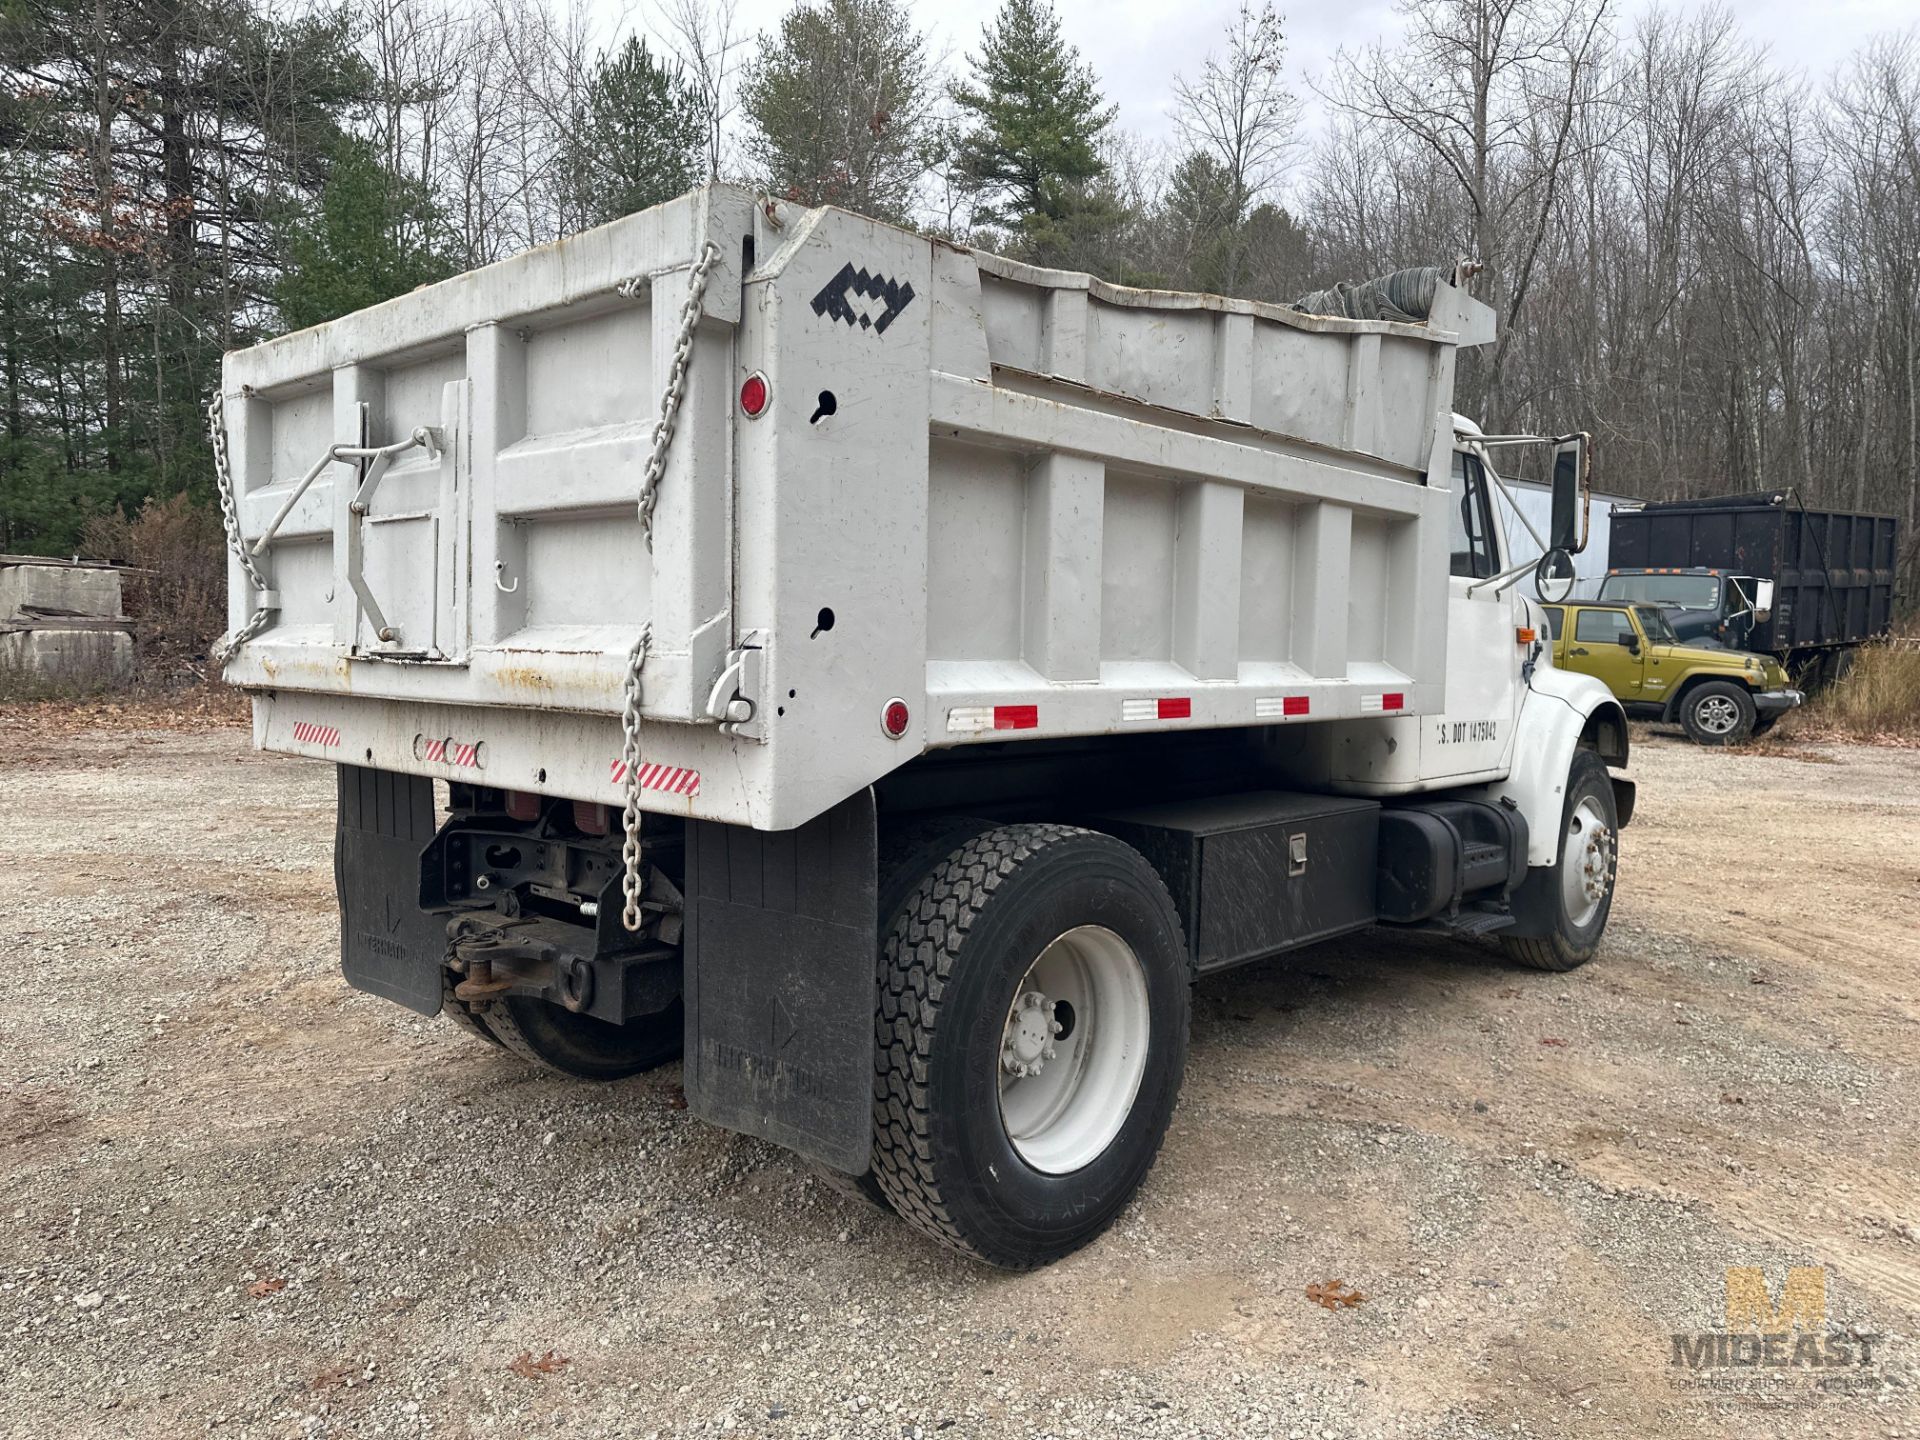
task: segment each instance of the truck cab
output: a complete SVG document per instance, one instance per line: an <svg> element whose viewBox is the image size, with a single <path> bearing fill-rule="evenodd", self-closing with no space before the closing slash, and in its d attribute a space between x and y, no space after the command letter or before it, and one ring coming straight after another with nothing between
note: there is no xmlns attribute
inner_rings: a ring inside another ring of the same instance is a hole
<svg viewBox="0 0 1920 1440"><path fill-rule="evenodd" d="M1683 642L1660 605L1602 600L1543 606L1556 666L1602 680L1633 716L1680 724L1697 744L1730 745L1770 729L1780 716L1803 702L1802 693L1791 687L1786 669L1770 656Z"/></svg>
<svg viewBox="0 0 1920 1440"><path fill-rule="evenodd" d="M1747 648L1755 626L1770 617L1775 582L1761 577L1737 574L1712 567L1650 569L1611 568L1599 584L1595 599L1660 607L1680 642L1738 650Z"/></svg>

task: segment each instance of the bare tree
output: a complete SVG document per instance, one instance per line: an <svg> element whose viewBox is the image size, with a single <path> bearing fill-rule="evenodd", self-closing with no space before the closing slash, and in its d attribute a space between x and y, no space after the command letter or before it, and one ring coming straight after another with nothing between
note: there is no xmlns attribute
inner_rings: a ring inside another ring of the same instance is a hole
<svg viewBox="0 0 1920 1440"><path fill-rule="evenodd" d="M737 107L734 82L738 64L738 52L745 42L736 22L738 0L659 0L659 11L670 48L699 99L708 126L707 167L710 179L722 176L727 123Z"/></svg>
<svg viewBox="0 0 1920 1440"><path fill-rule="evenodd" d="M1225 56L1208 55L1194 82L1175 75L1176 129L1188 147L1214 161L1225 181L1227 220L1231 227L1223 276L1228 290L1238 290L1247 243L1241 229L1255 200L1267 193L1294 150L1301 105L1284 78L1286 46L1282 20L1268 0L1256 10L1245 0L1234 21L1228 26Z"/></svg>
<svg viewBox="0 0 1920 1440"><path fill-rule="evenodd" d="M1465 208L1463 241L1486 266L1496 300L1511 326L1525 308L1560 183L1568 170L1580 107L1601 102L1594 80L1607 54L1609 0L1410 0L1406 41L1391 50L1382 43L1338 56L1326 96L1335 107L1407 137L1456 183ZM1495 345L1485 383L1488 416L1498 426L1507 420L1505 373L1511 347L1510 328Z"/></svg>

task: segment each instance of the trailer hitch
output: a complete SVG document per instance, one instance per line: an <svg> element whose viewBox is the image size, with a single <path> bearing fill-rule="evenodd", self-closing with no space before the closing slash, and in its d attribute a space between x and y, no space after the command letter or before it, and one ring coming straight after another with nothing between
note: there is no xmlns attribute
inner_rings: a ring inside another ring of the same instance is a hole
<svg viewBox="0 0 1920 1440"><path fill-rule="evenodd" d="M467 915L449 923L448 967L464 976L454 989L455 996L479 1011L509 992L532 993L552 1000L577 1013L586 1011L594 999L595 968L591 958L558 942L552 931L561 928L532 917L502 918Z"/></svg>

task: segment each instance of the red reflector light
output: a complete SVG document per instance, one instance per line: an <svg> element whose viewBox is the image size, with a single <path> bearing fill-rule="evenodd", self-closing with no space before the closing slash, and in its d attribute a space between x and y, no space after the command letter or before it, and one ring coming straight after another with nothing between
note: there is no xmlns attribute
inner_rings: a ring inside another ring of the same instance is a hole
<svg viewBox="0 0 1920 1440"><path fill-rule="evenodd" d="M538 818L540 801L539 796L532 793L509 790L505 794L505 809L509 817L519 822L530 822Z"/></svg>
<svg viewBox="0 0 1920 1440"><path fill-rule="evenodd" d="M1159 698L1157 713L1159 719L1163 720L1191 718L1191 701L1189 697Z"/></svg>
<svg viewBox="0 0 1920 1440"><path fill-rule="evenodd" d="M1405 700L1403 693L1386 693L1381 696L1382 709L1387 710L1400 710L1404 708Z"/></svg>
<svg viewBox="0 0 1920 1440"><path fill-rule="evenodd" d="M883 708L882 721L883 732L891 738L900 739L906 732L910 722L910 711L906 703L901 698L895 698L888 701Z"/></svg>
<svg viewBox="0 0 1920 1440"><path fill-rule="evenodd" d="M1288 716L1308 714L1310 709L1310 697L1304 696L1288 696L1283 698L1283 714Z"/></svg>
<svg viewBox="0 0 1920 1440"><path fill-rule="evenodd" d="M572 811L575 826L584 834L598 836L607 834L608 828L608 809L604 804L576 800L572 802Z"/></svg>
<svg viewBox="0 0 1920 1440"><path fill-rule="evenodd" d="M997 730L1037 728L1038 720L1037 705L1005 705L993 707L993 728Z"/></svg>
<svg viewBox="0 0 1920 1440"><path fill-rule="evenodd" d="M747 418L756 418L766 410L769 398L768 382L762 374L755 372L747 377L740 390L740 405Z"/></svg>

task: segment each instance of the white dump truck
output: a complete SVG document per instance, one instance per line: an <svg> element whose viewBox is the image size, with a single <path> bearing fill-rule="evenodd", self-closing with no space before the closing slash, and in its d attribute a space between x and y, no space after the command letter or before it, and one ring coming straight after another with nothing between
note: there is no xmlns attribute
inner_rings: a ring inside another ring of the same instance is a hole
<svg viewBox="0 0 1920 1440"><path fill-rule="evenodd" d="M605 1080L682 1056L694 1115L790 1147L943 1242L1002 1267L1041 1265L1099 1234L1145 1177L1171 1119L1186 1057L1193 978L1380 923L1498 937L1522 964L1565 970L1593 956L1612 902L1617 833L1631 813L1625 716L1599 683L1552 669L1538 612L1513 589L1494 452L1534 438L1479 435L1452 413L1456 350L1492 339L1493 315L1446 272L1412 270L1303 309L1124 287L995 258L831 208L807 209L723 185L227 358L213 417L234 552L225 678L252 693L256 745L338 766L337 883L346 979L548 1068ZM1584 436L1553 445L1554 549L1578 549L1587 476Z"/></svg>

